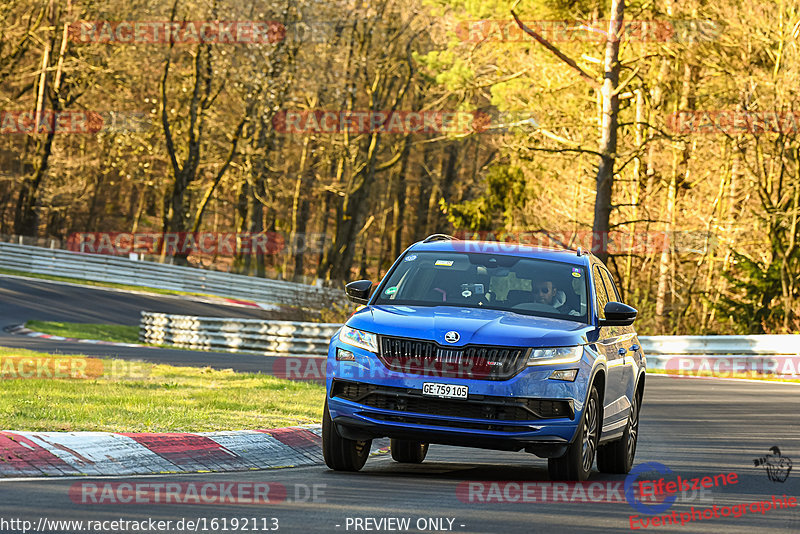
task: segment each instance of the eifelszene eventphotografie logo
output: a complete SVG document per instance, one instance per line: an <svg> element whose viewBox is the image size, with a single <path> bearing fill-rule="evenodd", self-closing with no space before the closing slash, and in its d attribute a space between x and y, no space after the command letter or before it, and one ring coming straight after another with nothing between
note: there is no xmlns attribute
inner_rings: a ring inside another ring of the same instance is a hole
<svg viewBox="0 0 800 534"><path fill-rule="evenodd" d="M770 448L771 454L754 459L754 463L755 467L765 467L769 481L783 483L788 477L792 468L792 460L788 457L782 455L778 446L774 446Z"/></svg>
<svg viewBox="0 0 800 534"><path fill-rule="evenodd" d="M659 514L669 509L674 503L677 497L674 493L667 496L659 502L649 505L644 503L641 494L637 496L635 490L639 479L643 475L650 475L656 473L662 475L673 473L670 469L664 465L658 462L649 462L638 465L631 470L625 479L624 488L625 497L629 504L638 512L642 514Z"/></svg>

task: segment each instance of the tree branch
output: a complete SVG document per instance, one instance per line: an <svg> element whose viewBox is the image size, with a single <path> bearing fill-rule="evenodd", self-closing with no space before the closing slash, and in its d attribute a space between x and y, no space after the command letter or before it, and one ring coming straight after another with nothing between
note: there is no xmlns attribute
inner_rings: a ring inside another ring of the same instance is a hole
<svg viewBox="0 0 800 534"><path fill-rule="evenodd" d="M526 33L530 35L538 42L550 51L566 64L579 73L579 75L591 85L596 88L600 88L601 84L592 76L578 66L576 62L564 54L560 50L534 31L526 26L519 18L512 7L511 13L519 27Z"/></svg>

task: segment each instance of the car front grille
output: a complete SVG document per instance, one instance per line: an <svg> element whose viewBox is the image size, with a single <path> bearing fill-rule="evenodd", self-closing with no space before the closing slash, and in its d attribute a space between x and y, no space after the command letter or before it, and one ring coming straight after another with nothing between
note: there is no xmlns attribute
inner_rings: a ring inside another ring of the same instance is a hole
<svg viewBox="0 0 800 534"><path fill-rule="evenodd" d="M492 380L502 380L510 378L519 372L524 365L528 348L470 345L459 347L443 347L431 341L394 337L380 336L380 346L379 357L386 367L391 370L409 374Z"/></svg>
<svg viewBox="0 0 800 534"><path fill-rule="evenodd" d="M332 396L353 401L372 408L417 414L472 419L506 421L527 421L557 418L574 418L573 408L569 401L561 400L522 398L511 398L481 395L470 395L469 399L461 400L442 399L423 396L420 390L382 386L356 382L335 380L332 389Z"/></svg>

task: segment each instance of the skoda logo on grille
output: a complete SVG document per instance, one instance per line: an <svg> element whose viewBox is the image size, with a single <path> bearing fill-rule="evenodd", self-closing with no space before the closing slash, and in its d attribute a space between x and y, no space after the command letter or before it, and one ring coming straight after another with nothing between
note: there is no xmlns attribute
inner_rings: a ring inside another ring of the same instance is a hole
<svg viewBox="0 0 800 534"><path fill-rule="evenodd" d="M460 335L455 331L448 331L444 336L445 341L449 343L455 343L460 339Z"/></svg>

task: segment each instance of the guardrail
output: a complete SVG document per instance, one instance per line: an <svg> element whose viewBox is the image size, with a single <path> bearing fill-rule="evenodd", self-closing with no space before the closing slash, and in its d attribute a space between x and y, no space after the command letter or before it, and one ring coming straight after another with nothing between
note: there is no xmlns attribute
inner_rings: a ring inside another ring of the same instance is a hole
<svg viewBox="0 0 800 534"><path fill-rule="evenodd" d="M324 357L327 353L329 340L341 325L332 323L293 322L285 321L266 321L254 319L241 319L202 317L156 313L143 311L140 326L140 340L147 343L170 345L185 348L235 352L241 351L256 352L271 356L317 356Z"/></svg>
<svg viewBox="0 0 800 534"><path fill-rule="evenodd" d="M655 369L669 368L675 370L679 369L679 364L691 362L692 369L697 370L704 360L712 360L707 364L712 368L721 358L743 360L747 360L743 371L769 369L775 362L777 357L800 356L800 335L720 335L718 336L643 336L639 338L648 363L648 368ZM681 362L674 361L679 358Z"/></svg>
<svg viewBox="0 0 800 534"><path fill-rule="evenodd" d="M280 281L180 266L162 264L117 257L95 255L0 242L0 267L25 272L75 278L85 280L113 282L122 284L238 298L260 302L304 306L318 308L327 307L334 303L345 304L343 291L284 281Z"/></svg>
<svg viewBox="0 0 800 534"><path fill-rule="evenodd" d="M140 339L147 343L169 344L184 348L259 352L268 355L297 355L323 357L327 355L328 342L341 325L332 323L265 321L254 319L240 319L200 317L143 312L140 327ZM769 368L768 363L781 356L800 356L800 335L755 335L751 336L643 336L639 338L650 369L664 369L671 359L694 360L706 358L745 358L749 366L745 370Z"/></svg>

